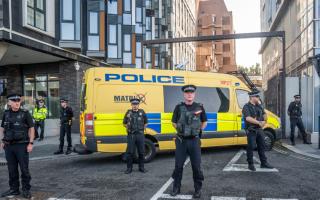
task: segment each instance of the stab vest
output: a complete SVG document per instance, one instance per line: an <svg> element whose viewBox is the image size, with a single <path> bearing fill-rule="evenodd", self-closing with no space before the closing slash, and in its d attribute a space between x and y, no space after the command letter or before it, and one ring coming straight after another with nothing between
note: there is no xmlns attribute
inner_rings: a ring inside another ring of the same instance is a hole
<svg viewBox="0 0 320 200"><path fill-rule="evenodd" d="M144 118L145 112L141 109L140 109L136 112L131 111L133 110L128 110L127 114L126 118L127 116L128 133L139 133L144 134L144 129L145 123Z"/></svg>
<svg viewBox="0 0 320 200"><path fill-rule="evenodd" d="M201 125L200 114L197 114L195 113L203 109L201 109L201 104L195 104L198 106L195 106L193 110L189 111L187 109L186 105L182 103L181 103L179 107L180 113L180 118L178 119L177 126L178 135L183 136L181 137L199 136L201 129Z"/></svg>
<svg viewBox="0 0 320 200"><path fill-rule="evenodd" d="M4 136L3 140L9 142L28 142L29 140L28 132L29 128L27 124L26 123L26 114L28 111L19 109L17 116L12 116L12 111L10 110L5 111L4 116Z"/></svg>

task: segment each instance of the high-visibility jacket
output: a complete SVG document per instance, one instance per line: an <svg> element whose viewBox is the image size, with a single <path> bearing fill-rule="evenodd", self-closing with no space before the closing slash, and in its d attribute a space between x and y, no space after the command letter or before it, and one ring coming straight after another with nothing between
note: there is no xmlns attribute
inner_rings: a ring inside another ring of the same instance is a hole
<svg viewBox="0 0 320 200"><path fill-rule="evenodd" d="M45 120L47 116L48 111L46 107L36 108L38 107L36 107L33 112L33 119L34 117L35 121L38 121Z"/></svg>

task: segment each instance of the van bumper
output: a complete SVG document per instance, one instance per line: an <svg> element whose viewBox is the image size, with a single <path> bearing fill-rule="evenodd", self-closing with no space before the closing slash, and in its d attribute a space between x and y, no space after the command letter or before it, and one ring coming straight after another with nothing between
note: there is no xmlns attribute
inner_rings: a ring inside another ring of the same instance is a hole
<svg viewBox="0 0 320 200"><path fill-rule="evenodd" d="M276 129L275 130L275 139L276 141L281 140L282 136L282 129L280 128Z"/></svg>

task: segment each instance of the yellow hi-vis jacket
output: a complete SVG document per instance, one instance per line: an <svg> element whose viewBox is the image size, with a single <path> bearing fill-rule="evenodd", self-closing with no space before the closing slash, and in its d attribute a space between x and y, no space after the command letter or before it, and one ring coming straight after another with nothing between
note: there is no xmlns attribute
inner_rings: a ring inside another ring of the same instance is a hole
<svg viewBox="0 0 320 200"><path fill-rule="evenodd" d="M38 121L45 120L47 116L48 111L46 107L36 108L38 107L36 107L33 112L33 119L34 117L35 121Z"/></svg>

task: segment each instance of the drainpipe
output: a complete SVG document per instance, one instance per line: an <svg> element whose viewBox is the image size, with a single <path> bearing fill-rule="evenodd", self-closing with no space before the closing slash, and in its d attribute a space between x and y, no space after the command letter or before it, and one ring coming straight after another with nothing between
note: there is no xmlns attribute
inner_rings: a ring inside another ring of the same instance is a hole
<svg viewBox="0 0 320 200"><path fill-rule="evenodd" d="M11 5L12 1L10 0L9 1L9 28L10 32L9 30L10 41L12 38L12 3Z"/></svg>

